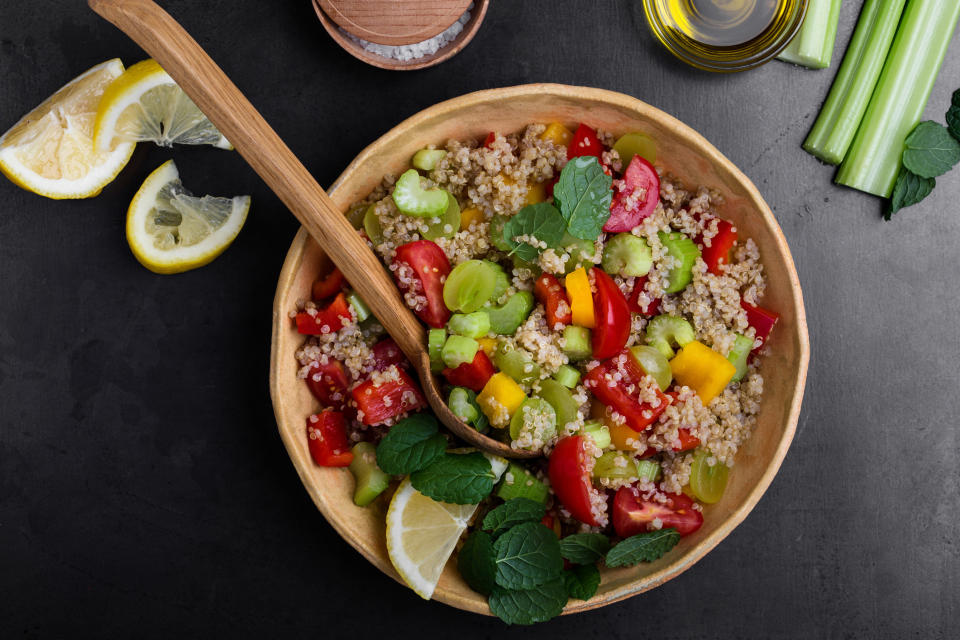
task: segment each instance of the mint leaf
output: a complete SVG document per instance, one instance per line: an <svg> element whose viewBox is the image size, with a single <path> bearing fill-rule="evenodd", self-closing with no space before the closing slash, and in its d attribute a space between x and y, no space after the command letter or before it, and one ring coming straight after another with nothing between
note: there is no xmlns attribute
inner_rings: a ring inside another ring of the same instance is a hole
<svg viewBox="0 0 960 640"><path fill-rule="evenodd" d="M394 475L406 475L424 468L444 453L447 443L446 438L439 433L436 419L430 414L420 413L401 420L392 427L376 449L377 464L384 473Z"/></svg>
<svg viewBox="0 0 960 640"><path fill-rule="evenodd" d="M567 230L572 236L593 242L597 239L609 217L612 198L612 178L604 173L597 158L593 156L582 156L571 159L564 167L554 188L554 198L567 225Z"/></svg>
<svg viewBox="0 0 960 640"><path fill-rule="evenodd" d="M508 501L488 513L484 519L482 525L483 529L489 531L495 537L503 533L516 525L528 522L540 522L545 514L545 504L526 498L516 498Z"/></svg>
<svg viewBox="0 0 960 640"><path fill-rule="evenodd" d="M492 537L483 531L473 531L465 542L458 555L458 570L470 588L484 595L489 595L496 586L495 579L496 570L495 555Z"/></svg>
<svg viewBox="0 0 960 640"><path fill-rule="evenodd" d="M541 252L547 248L556 248L562 240L565 226L564 218L553 205L544 202L525 206L504 224L503 231L504 242L511 247L510 253L517 255L520 259L530 262L535 261ZM527 237L534 240L538 245L543 244L547 246L534 246L528 242L515 240L519 237Z"/></svg>
<svg viewBox="0 0 960 640"><path fill-rule="evenodd" d="M537 587L526 590L515 590L495 587L489 598L489 605L492 613L508 624L528 625L549 620L561 614L568 599L564 581L558 577Z"/></svg>
<svg viewBox="0 0 960 640"><path fill-rule="evenodd" d="M568 596L574 598L586 601L594 596L600 583L601 579L600 573L595 564L577 565L569 570L564 571L563 577Z"/></svg>
<svg viewBox="0 0 960 640"><path fill-rule="evenodd" d="M902 208L915 204L923 200L932 190L937 182L932 178L923 178L916 175L904 167L902 167L896 181L889 204L884 213L884 217L887 221Z"/></svg>
<svg viewBox="0 0 960 640"><path fill-rule="evenodd" d="M948 126L948 130L955 139L960 140L960 89L957 89L952 95L951 105L946 114L946 121Z"/></svg>
<svg viewBox="0 0 960 640"><path fill-rule="evenodd" d="M624 540L613 546L607 554L605 562L608 567L632 566L641 562L652 562L658 559L675 546L680 539L680 535L672 528L638 534Z"/></svg>
<svg viewBox="0 0 960 640"><path fill-rule="evenodd" d="M568 536L560 540L560 549L562 557L573 563L585 565L592 564L604 558L610 548L610 541L605 535L597 533L581 533Z"/></svg>
<svg viewBox="0 0 960 640"><path fill-rule="evenodd" d="M944 126L932 121L925 121L918 124L905 140L905 149L903 153L903 165L917 176L924 178L934 178L950 170L960 159L960 141L954 138Z"/></svg>
<svg viewBox="0 0 960 640"><path fill-rule="evenodd" d="M492 492L495 478L490 462L479 451L466 454L452 454L446 453L432 462L429 466L412 474L411 481L415 489L434 500L456 504L477 504Z"/></svg>
<svg viewBox="0 0 960 640"><path fill-rule="evenodd" d="M499 586L509 589L528 589L543 584L560 576L563 566L558 539L554 533L539 523L529 522L513 527L497 539L494 545L497 566L496 581Z"/></svg>

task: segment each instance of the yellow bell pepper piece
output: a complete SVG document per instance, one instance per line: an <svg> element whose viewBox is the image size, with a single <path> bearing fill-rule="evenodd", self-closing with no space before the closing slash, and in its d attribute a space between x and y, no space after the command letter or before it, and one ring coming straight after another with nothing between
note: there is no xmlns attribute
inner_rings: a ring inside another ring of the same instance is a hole
<svg viewBox="0 0 960 640"><path fill-rule="evenodd" d="M591 287L588 275L585 268L581 267L566 276L565 286L570 303L572 316L572 324L587 328L595 328L595 320Z"/></svg>
<svg viewBox="0 0 960 640"><path fill-rule="evenodd" d="M546 201L547 198L545 185L542 183L534 183L528 187L528 190L524 200L524 205L530 205Z"/></svg>
<svg viewBox="0 0 960 640"><path fill-rule="evenodd" d="M512 416L517 410L527 397L521 387L509 376L502 372L498 372L490 378L476 399L478 404L488 418L492 426L502 429L508 425Z"/></svg>
<svg viewBox="0 0 960 640"><path fill-rule="evenodd" d="M611 437L611 441L615 449L622 451L637 451L639 447L638 440L638 433L624 423L616 423L607 413L607 407L595 399L591 408L591 417L602 422L608 429Z"/></svg>
<svg viewBox="0 0 960 640"><path fill-rule="evenodd" d="M485 217L483 213L479 208L473 207L469 207L462 210L461 215L461 229L469 229L474 222L481 223L485 221Z"/></svg>
<svg viewBox="0 0 960 640"><path fill-rule="evenodd" d="M544 140L549 140L553 142L555 146L560 146L564 147L568 146L573 137L573 133L562 124L554 122L548 125L545 131L541 134L540 138Z"/></svg>
<svg viewBox="0 0 960 640"><path fill-rule="evenodd" d="M675 380L678 384L687 386L694 390L699 396L704 405L709 404L730 383L736 372L736 367L720 354L698 341L693 341L684 346L677 355L670 362L671 369Z"/></svg>
<svg viewBox="0 0 960 640"><path fill-rule="evenodd" d="M496 349L497 345L497 340L493 338L484 337L482 338L478 338L477 341L479 343L480 347L488 357L492 358Z"/></svg>

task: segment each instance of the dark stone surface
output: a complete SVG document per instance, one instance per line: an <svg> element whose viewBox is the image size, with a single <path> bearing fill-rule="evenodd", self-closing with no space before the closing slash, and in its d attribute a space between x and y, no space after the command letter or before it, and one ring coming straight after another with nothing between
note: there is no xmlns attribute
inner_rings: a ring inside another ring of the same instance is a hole
<svg viewBox="0 0 960 640"><path fill-rule="evenodd" d="M309 501L278 439L267 389L270 310L278 270L297 225L238 155L211 149L140 148L124 173L95 200L54 203L0 181L0 598L0 634L4 637L374 637L495 636L667 638L957 637L960 573L957 421L960 293L954 247L960 230L960 174L945 176L929 200L885 224L874 198L831 185L832 173L798 148L831 82L833 71L809 72L777 63L737 76L699 73L671 59L648 35L637 0L495 2L473 44L437 69L397 74L368 67L343 53L323 32L308 1L171 0L165 5L224 67L323 184L328 184L360 149L398 121L437 101L477 89L539 81L600 86L637 96L675 115L707 136L755 181L775 211L794 253L808 307L813 354L804 409L794 445L770 490L747 521L693 569L657 590L602 610L522 630L420 599L375 570L337 536ZM4 129L70 77L111 56L130 64L144 57L137 47L78 1L0 2L0 129ZM124 242L123 223L128 200L149 171L174 156L189 187L215 194L253 193L252 216L233 247L210 266L184 275L157 277L135 262ZM960 78L960 44L956 37L927 111L939 121ZM860 2L843 5L838 53L849 40Z"/></svg>

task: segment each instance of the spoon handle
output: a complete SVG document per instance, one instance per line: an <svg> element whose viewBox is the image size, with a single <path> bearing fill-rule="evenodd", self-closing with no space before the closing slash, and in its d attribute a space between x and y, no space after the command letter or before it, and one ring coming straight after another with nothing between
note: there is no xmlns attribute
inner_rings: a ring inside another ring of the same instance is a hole
<svg viewBox="0 0 960 640"><path fill-rule="evenodd" d="M423 366L425 337L424 329L406 306L390 277L370 248L308 171L254 107L199 45L167 12L150 0L88 0L91 8L126 34L161 65L228 140L295 216L362 297L405 354L418 368Z"/></svg>

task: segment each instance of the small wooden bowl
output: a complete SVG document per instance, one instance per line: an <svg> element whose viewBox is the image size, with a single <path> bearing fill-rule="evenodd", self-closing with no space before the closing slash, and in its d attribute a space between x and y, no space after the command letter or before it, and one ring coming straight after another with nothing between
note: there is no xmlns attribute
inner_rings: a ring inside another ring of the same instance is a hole
<svg viewBox="0 0 960 640"><path fill-rule="evenodd" d="M489 5L489 0L474 0L474 7L471 11L471 16L461 32L449 43L432 54L407 61L403 61L374 54L346 36L332 19L323 10L318 0L313 0L313 6L321 23L330 36L345 50L358 59L376 67L391 70L415 70L433 66L450 58L459 52L472 40L484 18Z"/></svg>
<svg viewBox="0 0 960 640"><path fill-rule="evenodd" d="M769 342L769 354L762 362L765 392L756 430L736 456L736 464L721 502L704 507L705 524L659 561L630 568L602 569L602 584L590 602L571 600L564 613L573 613L599 607L654 588L684 572L728 535L756 505L778 470L792 440L797 423L809 359L809 342L801 289L787 243L771 211L751 181L701 135L674 118L632 97L604 90L548 84L535 84L473 93L435 105L404 121L361 152L329 190L330 197L344 210L374 189L385 173L398 174L407 168L414 152L430 143L440 145L449 139L479 139L490 131L515 132L530 123L562 122L572 126L580 122L619 134L642 130L658 142L658 164L690 187L702 185L715 188L726 198L718 213L735 223L742 238L751 238L757 243L769 284L762 304L782 314ZM290 248L278 282L274 308L270 384L280 435L308 493L337 532L384 573L399 580L389 560L385 544L385 507L359 508L352 503L353 481L347 470L317 467L309 456L304 419L319 407L302 380L297 379L296 349L304 342L288 318L298 299L307 299L313 280L330 267L324 255L301 228ZM486 599L468 588L449 562L434 593L434 599L468 611L489 614Z"/></svg>

